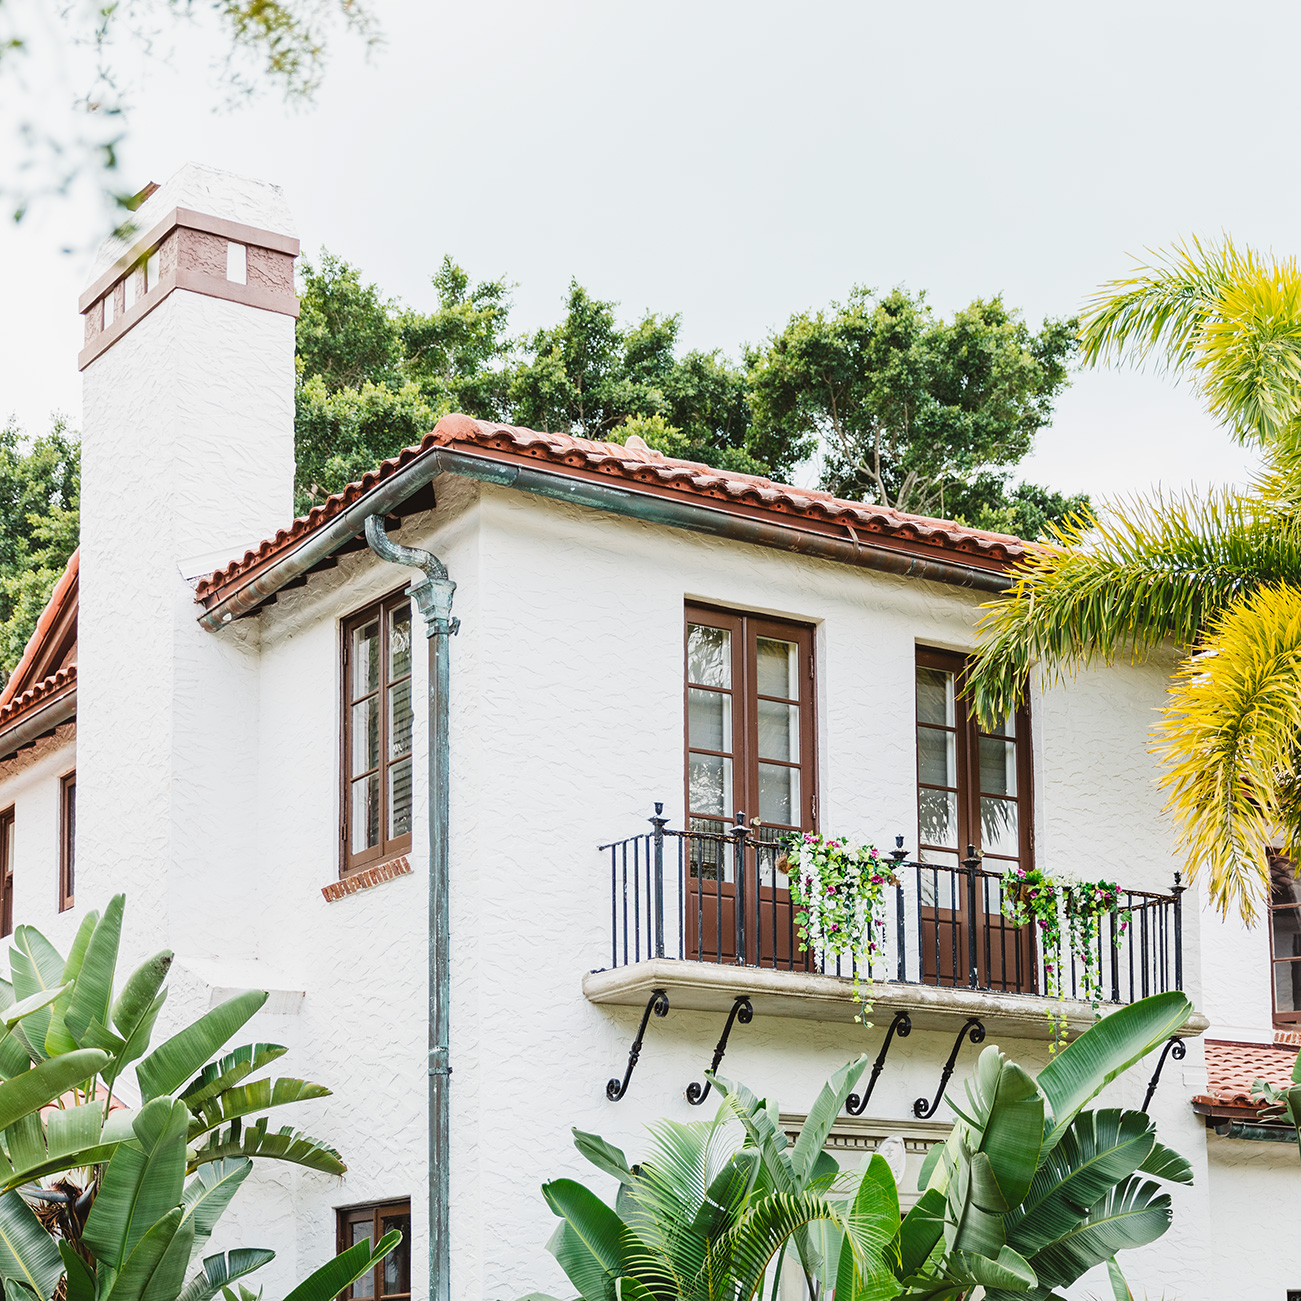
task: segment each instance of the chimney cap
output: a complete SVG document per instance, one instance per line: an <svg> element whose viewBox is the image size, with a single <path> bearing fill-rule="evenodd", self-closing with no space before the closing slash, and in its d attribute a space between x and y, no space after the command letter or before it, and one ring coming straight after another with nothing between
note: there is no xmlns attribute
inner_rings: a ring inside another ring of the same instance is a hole
<svg viewBox="0 0 1301 1301"><path fill-rule="evenodd" d="M197 163L187 163L165 182L148 191L122 233L109 238L101 245L88 279L92 283L115 265L140 237L178 207L284 236L296 236L296 228L281 187Z"/></svg>

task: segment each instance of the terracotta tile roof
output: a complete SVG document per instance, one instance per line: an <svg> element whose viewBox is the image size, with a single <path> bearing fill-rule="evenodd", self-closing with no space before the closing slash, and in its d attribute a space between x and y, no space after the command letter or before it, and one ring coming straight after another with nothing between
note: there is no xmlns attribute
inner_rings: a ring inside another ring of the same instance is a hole
<svg viewBox="0 0 1301 1301"><path fill-rule="evenodd" d="M71 664L59 670L0 707L0 731L4 730L41 704L58 695L66 688L76 685L77 665Z"/></svg>
<svg viewBox="0 0 1301 1301"><path fill-rule="evenodd" d="M0 694L0 712L15 698L42 684L31 680L32 672L55 628L66 613L75 617L75 606L78 599L79 573L79 547L71 556L62 575L57 582L17 665Z"/></svg>
<svg viewBox="0 0 1301 1301"><path fill-rule="evenodd" d="M1291 1075L1297 1056L1297 1049L1290 1046L1255 1044L1207 1039L1204 1044L1208 1081L1208 1093L1194 1097L1194 1102L1221 1107L1244 1107L1254 1111L1259 1104L1253 1100L1251 1090L1255 1080L1264 1079L1281 1088L1291 1084Z"/></svg>
<svg viewBox="0 0 1301 1301"><path fill-rule="evenodd" d="M854 539L861 533L904 545L909 543L960 555L968 562L997 571L1023 557L1029 548L1021 539L868 504L836 498L829 493L779 484L768 479L671 458L642 445L627 446L485 422L458 414L445 416L420 444L408 447L239 558L198 583L195 598L201 602L329 522L373 488L430 449L447 448L513 464L542 462L552 472L586 478L616 479L661 495L685 495L740 514L754 509L843 527Z"/></svg>

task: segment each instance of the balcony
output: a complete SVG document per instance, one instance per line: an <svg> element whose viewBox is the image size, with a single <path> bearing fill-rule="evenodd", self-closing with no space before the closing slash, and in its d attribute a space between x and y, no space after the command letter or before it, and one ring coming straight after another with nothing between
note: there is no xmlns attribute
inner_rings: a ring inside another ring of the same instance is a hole
<svg viewBox="0 0 1301 1301"><path fill-rule="evenodd" d="M1050 1038L1049 1009L1065 1017L1067 1034L1079 1034L1110 1007L1183 986L1182 889L1177 880L1168 894L1122 889L1116 911L1103 918L1097 944L1101 985L1096 1006L1086 999L1082 969L1072 954L1062 975L1063 1000L1048 997L1044 959L1029 925L1016 926L1004 916L1002 874L985 870L975 856L956 866L910 861L902 847L892 855L897 883L887 894L886 950L870 971L854 971L847 961L818 962L801 950L779 842L739 821L725 833L673 830L657 815L651 831L600 847L609 881L609 965L584 976L584 994L594 1003L643 1006L654 991L663 989L675 1009L726 1012L741 995L749 998L755 1014L850 1022L862 1011L853 995L854 975L867 984L876 1022L904 1010L917 1029L946 1030L972 1016L998 1024L1001 1033L1024 1038ZM1206 1021L1195 1015L1184 1033L1201 1033Z"/></svg>

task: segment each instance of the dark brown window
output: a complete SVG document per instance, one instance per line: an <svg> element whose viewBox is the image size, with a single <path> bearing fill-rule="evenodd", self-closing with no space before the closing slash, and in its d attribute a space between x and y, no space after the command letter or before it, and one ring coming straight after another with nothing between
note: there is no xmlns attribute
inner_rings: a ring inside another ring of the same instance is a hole
<svg viewBox="0 0 1301 1301"><path fill-rule="evenodd" d="M997 878L1014 865L1032 866L1031 756L1028 709L1020 708L990 731L982 730L961 691L965 657L952 652L918 647L916 670L916 714L919 839L918 860L942 868L958 869L970 845L983 862L975 890L968 890L965 877L954 871L919 871L923 979L931 983L965 985L970 981L968 926L977 926L977 979L987 987L1030 993L1036 981L1029 928L1013 928L1002 919ZM971 916L973 896L977 915Z"/></svg>
<svg viewBox="0 0 1301 1301"><path fill-rule="evenodd" d="M373 1245L394 1228L402 1232L402 1242L368 1273L358 1279L340 1295L346 1301L353 1299L369 1301L403 1301L410 1296L411 1213L409 1199L345 1209L337 1211L337 1249L341 1252L368 1238Z"/></svg>
<svg viewBox="0 0 1301 1301"><path fill-rule="evenodd" d="M345 622L343 633L343 779L341 832L343 873L351 872L410 849L412 820L412 627L409 598L402 594L389 598Z"/></svg>
<svg viewBox="0 0 1301 1301"><path fill-rule="evenodd" d="M688 606L686 636L687 813L692 830L723 831L738 811L774 839L781 831L811 829L816 825L812 629L806 625Z"/></svg>
<svg viewBox="0 0 1301 1301"><path fill-rule="evenodd" d="M13 933L13 884L15 815L13 807L0 814L0 936L7 936Z"/></svg>
<svg viewBox="0 0 1301 1301"><path fill-rule="evenodd" d="M76 798L76 772L63 776L60 787L60 862L59 885L59 911L73 908L75 901Z"/></svg>
<svg viewBox="0 0 1301 1301"><path fill-rule="evenodd" d="M1271 882L1270 925L1274 1023L1280 1025L1295 1026L1301 1019L1301 882L1297 879L1292 863L1283 855L1271 852L1269 856Z"/></svg>

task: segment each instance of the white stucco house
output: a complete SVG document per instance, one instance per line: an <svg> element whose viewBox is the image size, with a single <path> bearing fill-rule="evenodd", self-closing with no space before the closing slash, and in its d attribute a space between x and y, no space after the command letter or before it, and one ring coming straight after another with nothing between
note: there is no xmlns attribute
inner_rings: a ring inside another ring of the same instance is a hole
<svg viewBox="0 0 1301 1301"><path fill-rule="evenodd" d="M1185 1301L1301 1295L1301 1254L1292 1249L1298 1154L1261 1130L1232 1070L1289 1071L1295 1050L1290 884L1282 880L1273 932L1225 926L1182 894L1146 737L1171 664L1116 665L1050 688L1033 681L1028 708L996 734L981 734L953 691L980 609L1023 549L1017 540L665 458L658 452L447 417L425 438L301 519L293 520L294 228L278 189L191 165L155 192L137 214L138 237L104 250L80 305L85 317L82 544L0 702L0 930L31 922L66 947L84 910L127 892L126 956L174 948L174 1021L249 987L272 991L254 1037L288 1046L295 1072L333 1087L333 1100L292 1119L344 1153L347 1175L258 1171L223 1224L230 1241L276 1248L268 1295L346 1242L391 1222L409 1226L409 1255L355 1290L355 1296L425 1299L430 1152L448 1191L449 1297L505 1301L535 1289L569 1295L545 1244L555 1223L538 1186L561 1173L588 1177L569 1126L602 1134L636 1154L648 1121L702 1115L689 1097L729 1026L722 1072L779 1101L794 1125L827 1076L851 1057L890 1048L860 1115L844 1115L830 1142L845 1152L906 1152L907 1179L948 1127L941 1072L973 1063L981 1035L1034 1069L1049 1060L1041 960L999 916L998 874L1013 861L1119 880L1135 925L1103 962L1103 1006L1182 987L1198 1008L1148 1105L1165 1141L1193 1162L1196 1184L1176 1190L1172 1231L1126 1262L1137 1287ZM903 851L869 1028L857 1023L849 979L813 968L794 942L791 904L772 844L785 829L817 829ZM395 542L433 554L434 637L406 590L421 571L381 560L364 535L373 515ZM1145 1066L1109 1089L1112 1104L1140 1107L1151 1075ZM431 987L427 916L433 867L435 961L446 961L447 988ZM426 1125L431 1077L448 1110L446 1138ZM1068 1004L1073 1032L1091 1022L1088 1002ZM1106 1292L1091 1276L1072 1295Z"/></svg>

